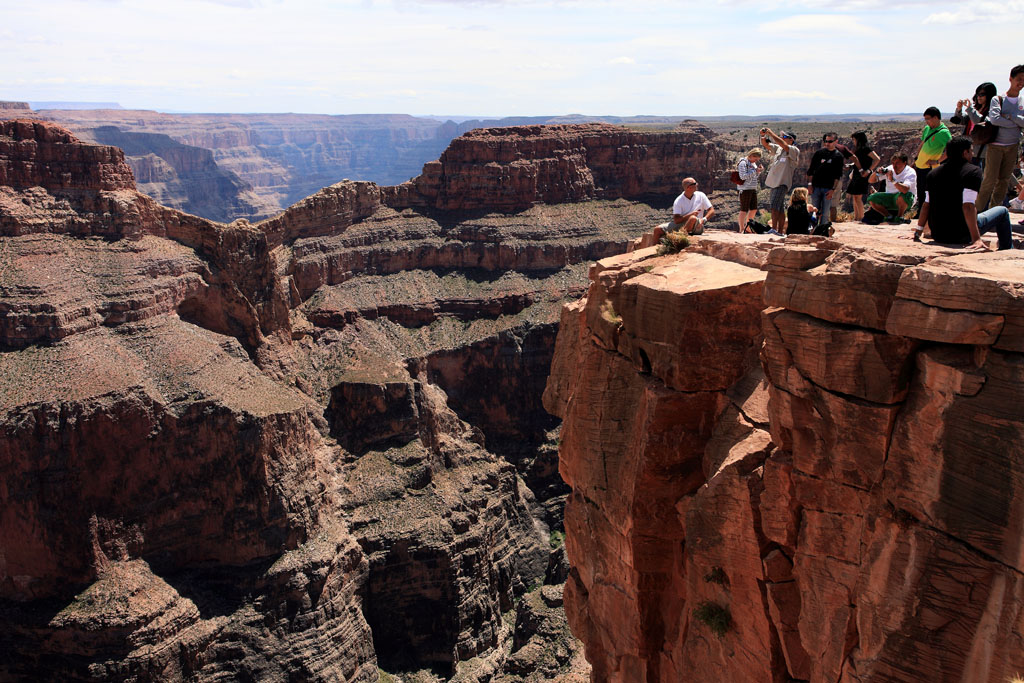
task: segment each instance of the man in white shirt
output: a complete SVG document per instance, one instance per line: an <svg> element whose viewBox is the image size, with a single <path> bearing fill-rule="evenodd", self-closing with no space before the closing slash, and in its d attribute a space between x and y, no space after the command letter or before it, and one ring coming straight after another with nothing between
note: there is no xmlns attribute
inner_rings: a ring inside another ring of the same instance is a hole
<svg viewBox="0 0 1024 683"><path fill-rule="evenodd" d="M701 234L708 219L714 214L715 210L707 196L702 192L697 190L698 183L693 177L686 177L682 182L683 192L675 200L673 204L673 222L677 229L682 229L688 234Z"/></svg>
<svg viewBox="0 0 1024 683"><path fill-rule="evenodd" d="M868 201L872 209L882 215L883 218L892 218L899 219L914 203L914 198L917 192L917 175L912 167L908 166L908 155L899 152L891 157L892 166L882 169L877 169L870 182L877 182L883 175L886 183L886 192L869 194Z"/></svg>

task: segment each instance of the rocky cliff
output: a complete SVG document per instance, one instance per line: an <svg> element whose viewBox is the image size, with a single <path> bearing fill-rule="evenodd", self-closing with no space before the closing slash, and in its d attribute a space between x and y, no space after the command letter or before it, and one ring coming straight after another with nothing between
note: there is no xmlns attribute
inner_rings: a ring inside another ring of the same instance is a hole
<svg viewBox="0 0 1024 683"><path fill-rule="evenodd" d="M596 681L1006 681L1024 666L1019 640L1022 625L1019 483L1024 462L1020 444L1024 415L1014 397L1021 383L1021 260L1011 252L975 254L897 239L903 229L839 225L834 239L795 237L770 242L748 236L705 237L678 256L657 257L651 249L600 261L592 270L587 298L565 307L544 405L563 418L559 469L572 490L564 515L571 572L564 597L572 630L584 641Z"/></svg>
<svg viewBox="0 0 1024 683"><path fill-rule="evenodd" d="M262 200L253 192L253 188L234 173L219 166L215 161L211 150L179 143L165 134L125 132L114 126L103 126L85 131L85 139L99 144L119 147L125 153L127 162L133 171L139 190L163 205L213 220L228 222L241 217L247 218L272 214L278 208Z"/></svg>
<svg viewBox="0 0 1024 683"><path fill-rule="evenodd" d="M129 162L137 172L141 191L168 205L216 220L259 219L275 214L301 199L346 177L389 184L402 182L420 173L423 162L437 158L452 138L463 131L455 124L404 115L365 115L331 116L292 114L174 114L132 110L46 110L35 115L67 127L81 138L104 144L116 144L111 136L125 137L130 145ZM208 153L213 166L204 160L200 168L193 168ZM165 152L172 152L177 159L168 159ZM187 166L178 162L191 158Z"/></svg>
<svg viewBox="0 0 1024 683"><path fill-rule="evenodd" d="M376 680L379 668L461 680L555 678L583 666L560 616L559 586L567 577L558 529L566 490L554 470L558 425L540 406L561 305L585 288L587 261L624 251L632 238L665 216L665 208L630 199L668 166L665 137L644 153L644 137L612 130L563 128L500 136L517 148L516 173L532 167L544 183L517 183L514 193L487 205L488 185L469 192L474 210L454 210L423 181L396 187L346 182L326 188L265 223L218 224L168 208L139 193L121 149L87 143L48 122L16 120L0 123L0 368L4 399L0 416L0 640L0 678L84 680ZM488 144L470 143L440 163L441 177L476 174L469 159ZM586 175L580 192L549 193ZM551 166L561 149L573 163ZM680 149L708 147L696 138Z"/></svg>
<svg viewBox="0 0 1024 683"><path fill-rule="evenodd" d="M505 145L518 146L519 159L540 159L539 125L565 120L592 121L602 117L515 117L497 120L447 121L401 115L365 115L331 116L292 114L175 114L119 109L111 110L45 110L35 115L61 124L86 141L122 146L137 177L140 191L169 206L215 220L260 219L271 216L324 187L348 178L387 184L400 184L420 174L425 163L436 159L454 139L471 130L490 127L491 147L498 142L494 135L505 136ZM657 142L653 136L621 144L605 138L607 131L588 139L591 168L640 161L631 177L597 173L597 187L607 190L622 182L620 197L658 191L663 174L672 186L673 160L704 167L714 160L696 161L691 147L679 147L680 136L670 135ZM447 176L445 187L451 196L441 202L454 207L468 183L488 182L492 191L501 182L514 182L520 186L536 181L520 176L518 167L505 168L503 178L492 169L473 168L497 160L494 149L485 150L476 143L457 143L478 148L474 160L462 151L450 150L446 156L476 178ZM570 148L559 142L561 163L577 164L584 148L578 138ZM571 180L579 197L590 197L589 179ZM695 141L711 132L690 124L684 126ZM540 135L552 141L562 138L571 127ZM25 116L32 112L0 109L0 116ZM515 133L494 133L495 127L520 126ZM668 120L636 120L668 126ZM499 202L503 192L494 192L494 200ZM484 204L480 207L501 208L498 204ZM435 174L433 164L424 173ZM552 198L561 191L551 187Z"/></svg>

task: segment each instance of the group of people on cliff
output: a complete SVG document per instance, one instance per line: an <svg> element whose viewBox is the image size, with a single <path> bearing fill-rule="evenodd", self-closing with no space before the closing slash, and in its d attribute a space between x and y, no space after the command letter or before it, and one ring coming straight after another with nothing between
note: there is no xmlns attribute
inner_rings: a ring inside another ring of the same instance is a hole
<svg viewBox="0 0 1024 683"><path fill-rule="evenodd" d="M774 234L830 234L846 169L851 170L846 192L852 203L853 219L870 224L911 222L904 216L916 206L914 240L928 229L934 241L988 249L980 234L996 231L1000 249L1012 248L1012 228L1007 207L1024 212L1024 179L1014 179L1013 172L1019 168L1021 141L1024 136L1024 64L1010 69L1009 86L1002 96L990 81L978 86L972 98L958 101L951 124L964 126L962 135L954 136L936 106L928 107L923 114L925 124L913 165L908 155L897 151L885 166L872 148L864 131L852 133L852 146L841 145L835 132L823 135L821 148L815 151L806 170L806 187L794 187L794 176L802 158L794 133L761 128L759 148L750 149L731 176L738 188L740 205L737 219L740 232L765 231ZM697 190L697 180L687 177L673 207L673 222L689 233L699 233L715 211L706 195ZM758 192L764 152L773 156L763 183L769 190L770 228L753 221L758 212Z"/></svg>

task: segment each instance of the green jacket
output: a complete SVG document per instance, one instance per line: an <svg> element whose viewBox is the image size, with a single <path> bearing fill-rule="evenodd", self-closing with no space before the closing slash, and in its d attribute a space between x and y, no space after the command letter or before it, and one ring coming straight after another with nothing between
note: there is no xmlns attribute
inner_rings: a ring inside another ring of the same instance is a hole
<svg viewBox="0 0 1024 683"><path fill-rule="evenodd" d="M927 126L923 129L921 138L924 142L920 152L914 164L916 168L925 169L931 168L928 163L931 160L938 162L947 144L952 139L952 134L944 123L940 123L938 127L934 128Z"/></svg>

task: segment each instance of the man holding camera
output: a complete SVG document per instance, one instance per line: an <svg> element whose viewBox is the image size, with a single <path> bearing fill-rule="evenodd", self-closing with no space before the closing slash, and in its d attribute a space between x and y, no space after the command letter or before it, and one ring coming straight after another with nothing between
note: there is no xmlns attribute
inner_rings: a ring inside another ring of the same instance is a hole
<svg viewBox="0 0 1024 683"><path fill-rule="evenodd" d="M875 182L884 177L886 185L886 191L881 193L874 193L868 196L868 202L872 210L881 215L880 219L876 217L873 222L865 215L865 222L878 224L882 219L899 219L913 204L915 195L917 191L917 175L914 169L908 165L908 156L902 153L898 153L891 156L891 166L876 169L874 174L871 178L871 182Z"/></svg>
<svg viewBox="0 0 1024 683"><path fill-rule="evenodd" d="M786 217L786 193L792 185L792 177L800 159L800 151L795 144L795 136L791 133L784 131L778 134L766 127L760 130L760 138L762 146L775 156L769 167L765 182L766 186L772 189L770 197L770 206L772 230L780 234L784 234Z"/></svg>

